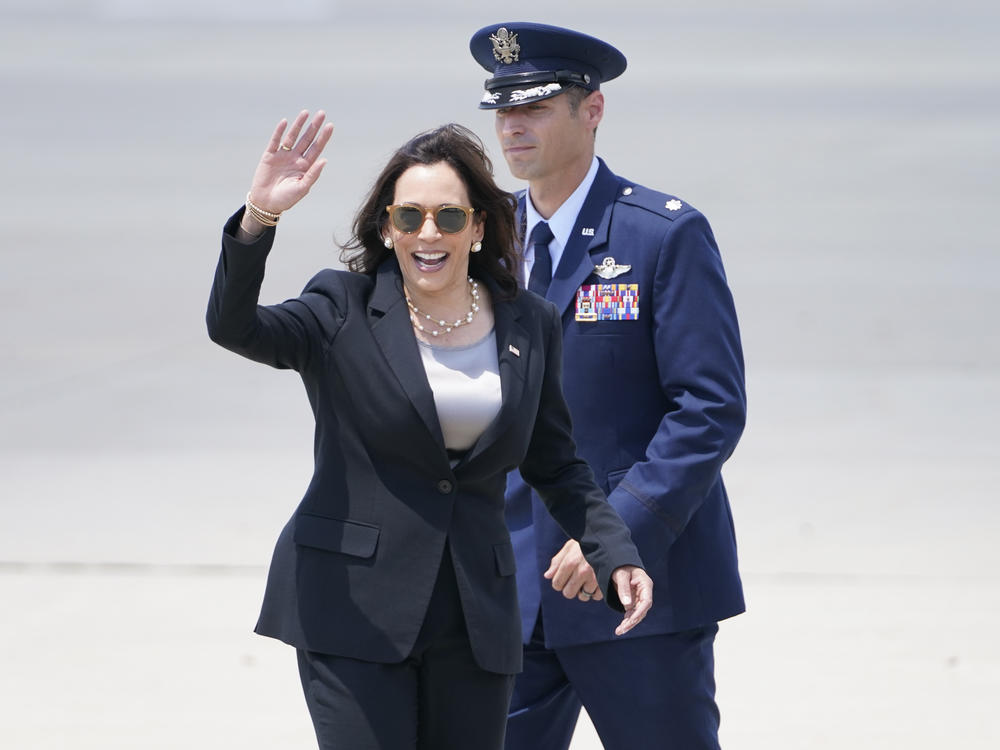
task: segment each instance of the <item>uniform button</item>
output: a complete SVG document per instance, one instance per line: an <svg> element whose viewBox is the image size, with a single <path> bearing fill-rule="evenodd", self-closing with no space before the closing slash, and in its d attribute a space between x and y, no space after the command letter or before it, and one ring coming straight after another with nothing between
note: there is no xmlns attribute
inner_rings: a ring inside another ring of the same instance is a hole
<svg viewBox="0 0 1000 750"><path fill-rule="evenodd" d="M442 494L450 494L453 489L453 484L450 480L442 479L437 483L437 487L438 491Z"/></svg>
<svg viewBox="0 0 1000 750"><path fill-rule="evenodd" d="M633 191L631 187L627 187L622 191L623 195L627 196L631 195Z"/></svg>

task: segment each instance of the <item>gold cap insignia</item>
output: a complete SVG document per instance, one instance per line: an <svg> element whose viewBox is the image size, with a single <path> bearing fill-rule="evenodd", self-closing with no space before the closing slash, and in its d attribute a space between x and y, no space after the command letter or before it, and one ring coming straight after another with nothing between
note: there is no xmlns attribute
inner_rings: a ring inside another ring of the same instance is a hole
<svg viewBox="0 0 1000 750"><path fill-rule="evenodd" d="M493 54L496 60L506 64L518 61L519 57L520 47L517 41L517 33L510 33L506 28L500 27L497 32L489 37L493 45Z"/></svg>
<svg viewBox="0 0 1000 750"><path fill-rule="evenodd" d="M631 270L631 265L617 264L613 257L609 256L604 259L600 265L595 265L595 274L604 279L611 279L621 275Z"/></svg>

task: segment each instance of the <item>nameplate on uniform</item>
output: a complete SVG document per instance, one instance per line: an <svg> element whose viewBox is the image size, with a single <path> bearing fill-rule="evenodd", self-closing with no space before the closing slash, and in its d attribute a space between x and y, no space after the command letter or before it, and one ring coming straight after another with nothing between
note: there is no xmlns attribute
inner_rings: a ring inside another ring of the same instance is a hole
<svg viewBox="0 0 1000 750"><path fill-rule="evenodd" d="M638 283L622 284L602 284L584 285L579 288L576 296L575 321L582 322L639 320L639 294Z"/></svg>

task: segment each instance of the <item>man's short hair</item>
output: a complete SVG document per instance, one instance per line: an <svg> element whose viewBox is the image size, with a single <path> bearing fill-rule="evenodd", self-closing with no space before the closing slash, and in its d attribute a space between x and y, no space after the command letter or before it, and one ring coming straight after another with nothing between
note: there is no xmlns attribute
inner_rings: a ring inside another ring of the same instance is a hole
<svg viewBox="0 0 1000 750"><path fill-rule="evenodd" d="M576 117L578 114L580 105L585 98L594 92L580 86L573 85L565 87L564 93L567 96L571 116Z"/></svg>

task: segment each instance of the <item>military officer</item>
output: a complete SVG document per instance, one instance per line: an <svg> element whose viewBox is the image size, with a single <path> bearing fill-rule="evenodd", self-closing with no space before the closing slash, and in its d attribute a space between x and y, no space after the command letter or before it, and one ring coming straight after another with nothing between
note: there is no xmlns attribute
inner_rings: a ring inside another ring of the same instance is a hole
<svg viewBox="0 0 1000 750"><path fill-rule="evenodd" d="M657 603L643 623L622 639L614 637L614 614L591 603L601 597L592 570L516 472L508 478L506 517L514 539L524 644L524 672L518 677L508 720L507 747L513 750L567 749L582 703L606 748L718 748L719 715L715 698L713 647L719 621L744 611L733 521L720 470L737 445L745 420L744 368L736 314L715 238L704 215L680 198L653 190L616 175L595 154L595 134L606 107L601 85L625 72L625 55L603 41L571 30L533 23L497 23L474 33L470 45L474 59L490 73L479 107L494 112L496 133L511 173L529 184L520 196L519 217L525 242L524 276L529 288L553 301L562 312L564 339L564 385L580 453L591 465L610 502L627 522L656 587Z"/></svg>

